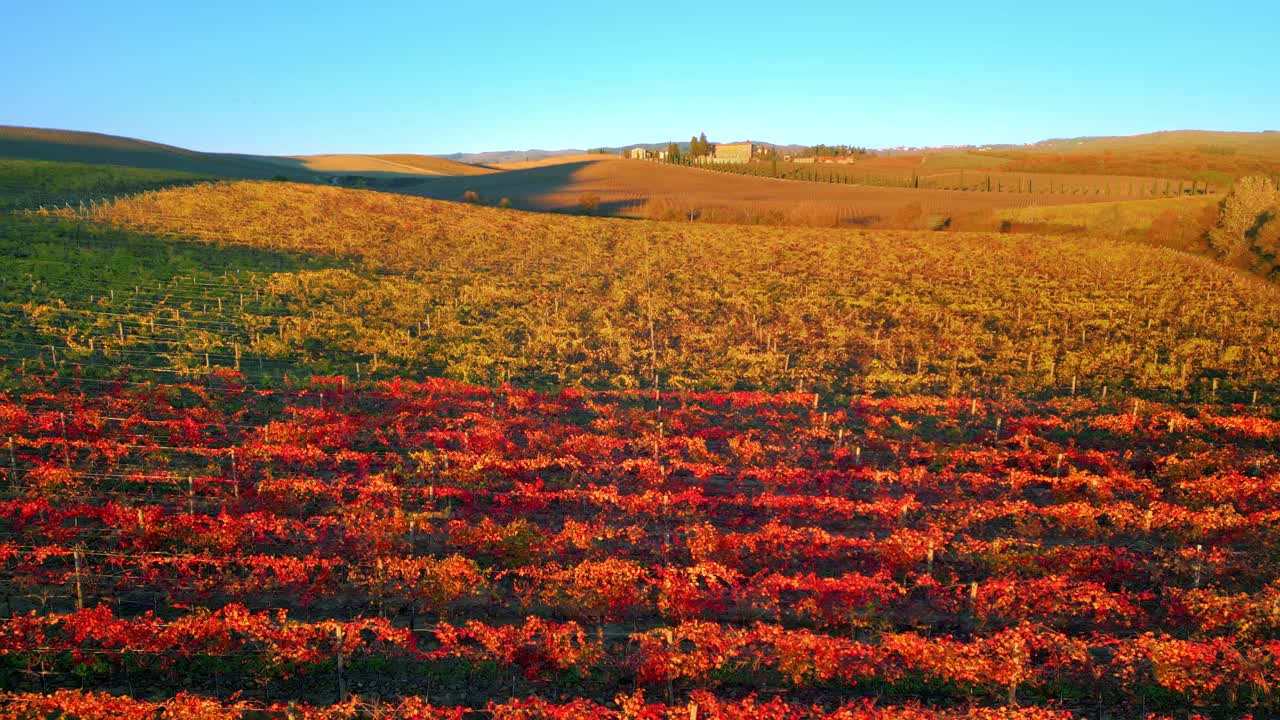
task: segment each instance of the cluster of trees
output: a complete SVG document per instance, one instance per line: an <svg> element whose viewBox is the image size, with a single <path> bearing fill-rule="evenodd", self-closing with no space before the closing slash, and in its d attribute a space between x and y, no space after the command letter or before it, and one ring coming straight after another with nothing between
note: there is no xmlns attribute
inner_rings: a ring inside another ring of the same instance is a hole
<svg viewBox="0 0 1280 720"><path fill-rule="evenodd" d="M666 148L666 161L672 163L690 163L699 158L712 156L714 145L707 140L705 133L690 138L688 151L683 151L678 143L670 142ZM624 157L627 151L623 150Z"/></svg>
<svg viewBox="0 0 1280 720"><path fill-rule="evenodd" d="M705 132L696 137L691 137L690 144L689 155L695 158L710 156L713 151L713 145L707 139Z"/></svg>
<svg viewBox="0 0 1280 720"><path fill-rule="evenodd" d="M1221 261L1251 270L1273 280L1280 280L1280 193L1272 179L1262 176L1247 176L1237 181L1222 202L1216 223L1207 232L1208 243L1214 254Z"/></svg>
<svg viewBox="0 0 1280 720"><path fill-rule="evenodd" d="M845 145L830 146L823 144L819 144L804 149L799 153L799 157L816 157L820 158L827 157L850 158L867 156L871 154L870 150L864 147Z"/></svg>

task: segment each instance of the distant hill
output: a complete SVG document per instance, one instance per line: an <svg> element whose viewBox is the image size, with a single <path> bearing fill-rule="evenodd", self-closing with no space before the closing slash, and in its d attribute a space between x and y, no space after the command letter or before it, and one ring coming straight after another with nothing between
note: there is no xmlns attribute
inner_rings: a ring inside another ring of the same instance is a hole
<svg viewBox="0 0 1280 720"><path fill-rule="evenodd" d="M0 126L0 157L36 160L89 163L175 171L232 178L269 178L281 175L293 180L313 180L317 175L299 163L248 155L206 153L142 140L89 132L5 126Z"/></svg>

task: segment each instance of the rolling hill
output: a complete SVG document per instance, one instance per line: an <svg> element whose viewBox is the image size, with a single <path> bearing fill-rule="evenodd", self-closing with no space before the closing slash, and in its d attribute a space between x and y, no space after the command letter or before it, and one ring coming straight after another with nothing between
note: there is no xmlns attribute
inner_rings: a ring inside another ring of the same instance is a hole
<svg viewBox="0 0 1280 720"><path fill-rule="evenodd" d="M1010 160L1003 169L1025 172L1053 172L1195 178L1228 185L1232 179L1249 174L1280 175L1280 132L1228 132L1184 130L1153 133L1143 135L1052 140L1011 151L1001 151L997 154Z"/></svg>
<svg viewBox="0 0 1280 720"><path fill-rule="evenodd" d="M730 174L705 169L593 155L567 162L537 161L498 173L471 177L436 177L398 187L399 192L447 200L461 200L468 191L477 193L483 203L498 203L505 197L513 207L542 211L580 211L589 203L593 213L659 219L699 219L732 222L811 225L862 224L882 221L915 208L923 221L986 208L1001 208L1081 202L1080 196L1057 193L976 192L807 182Z"/></svg>
<svg viewBox="0 0 1280 720"><path fill-rule="evenodd" d="M407 154L374 155L334 154L289 157L236 154L208 153L131 138L88 132L4 126L0 126L0 157L19 159L84 163L172 171L234 179L266 179L280 176L297 181L323 181L334 174L362 176L376 178L434 175L471 175L493 172L486 168L431 156Z"/></svg>
<svg viewBox="0 0 1280 720"><path fill-rule="evenodd" d="M459 162L436 156L408 154L361 155L357 154L327 154L321 155L296 156L284 160L298 160L309 170L320 173L342 173L376 177L421 176L436 176L440 175L465 176L488 174L496 171L484 166Z"/></svg>
<svg viewBox="0 0 1280 720"><path fill-rule="evenodd" d="M1027 149L1060 152L1090 152L1197 151L1222 154L1240 153L1280 159L1280 131L1240 132L1193 130L1173 130L1127 136L1104 136L1046 140L1032 145Z"/></svg>
<svg viewBox="0 0 1280 720"><path fill-rule="evenodd" d="M315 180L316 174L297 162L290 163L249 155L207 153L141 140L97 133L7 126L0 126L0 157L123 166L139 168L176 171L200 175L236 178L264 179L280 175L297 180Z"/></svg>
<svg viewBox="0 0 1280 720"><path fill-rule="evenodd" d="M112 165L227 179L277 179L350 185L446 200L470 199L481 204L506 204L520 209L662 219L757 224L836 226L847 225L928 229L946 225L948 219L989 211L1183 195L1186 187L1192 192L1217 191L1245 172L1280 173L1280 133L1224 133L1182 131L1142 136L1051 141L1015 149L946 148L874 155L849 164L773 164L772 171L763 163L712 169L618 159L616 155L538 151L542 157L487 166L458 162L447 157L406 154L329 154L286 157L207 153L142 140L92 133L3 126L0 130L0 157Z"/></svg>

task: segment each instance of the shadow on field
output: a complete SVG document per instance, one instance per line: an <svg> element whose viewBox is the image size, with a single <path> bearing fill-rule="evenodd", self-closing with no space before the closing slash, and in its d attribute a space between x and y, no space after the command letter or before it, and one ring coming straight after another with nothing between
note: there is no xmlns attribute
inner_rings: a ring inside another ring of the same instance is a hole
<svg viewBox="0 0 1280 720"><path fill-rule="evenodd" d="M561 212L583 212L582 197L593 193L589 190L576 187L575 176L594 162L582 161L472 176L447 176L416 178L399 178L391 183L377 185L389 190L436 199L453 201L464 200L469 191L478 194L480 204L496 205L504 198L516 209ZM645 200L637 198L596 203L596 209L590 214L609 215L642 205ZM574 195L568 199L554 199L566 192Z"/></svg>

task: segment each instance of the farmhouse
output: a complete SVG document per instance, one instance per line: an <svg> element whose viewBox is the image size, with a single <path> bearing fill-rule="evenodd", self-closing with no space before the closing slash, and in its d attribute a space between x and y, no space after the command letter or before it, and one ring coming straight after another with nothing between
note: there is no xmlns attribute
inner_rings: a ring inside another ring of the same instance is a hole
<svg viewBox="0 0 1280 720"><path fill-rule="evenodd" d="M741 142L739 143L721 143L713 146L713 162L720 163L745 163L750 162L754 155L759 151L758 146L750 142Z"/></svg>
<svg viewBox="0 0 1280 720"><path fill-rule="evenodd" d="M631 159L646 159L650 157L649 151L642 147L631 148L628 155Z"/></svg>

